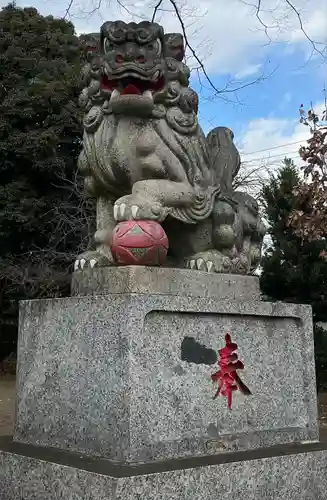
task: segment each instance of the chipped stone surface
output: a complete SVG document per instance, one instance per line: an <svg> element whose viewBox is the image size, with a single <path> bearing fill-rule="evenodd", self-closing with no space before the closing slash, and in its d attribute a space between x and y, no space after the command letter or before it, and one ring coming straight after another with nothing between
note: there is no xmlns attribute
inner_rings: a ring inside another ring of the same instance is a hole
<svg viewBox="0 0 327 500"><path fill-rule="evenodd" d="M19 348L17 410L15 437L17 441L70 450L120 461L135 462L219 453L227 450L241 450L297 441L310 441L318 439L311 310L309 306L232 301L198 297L146 294L121 294L26 302L21 305ZM248 398L236 392L233 401L233 409L229 412L225 398L212 399L214 389L209 378L216 366L182 361L181 344L186 336L215 351L223 346L225 331L230 331L239 348L238 353L245 365L242 377L254 395Z"/></svg>

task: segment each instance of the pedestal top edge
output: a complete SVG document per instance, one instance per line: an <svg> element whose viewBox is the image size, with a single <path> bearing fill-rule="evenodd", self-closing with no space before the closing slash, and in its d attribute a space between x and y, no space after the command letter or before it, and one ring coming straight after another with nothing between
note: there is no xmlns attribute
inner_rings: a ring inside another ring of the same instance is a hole
<svg viewBox="0 0 327 500"><path fill-rule="evenodd" d="M222 299L252 301L260 299L259 277L251 276L211 273L196 270L139 266L123 266L125 267L91 268L73 273L71 287L71 296L100 295L111 293L144 293L172 295L183 295L201 297L216 297Z"/></svg>

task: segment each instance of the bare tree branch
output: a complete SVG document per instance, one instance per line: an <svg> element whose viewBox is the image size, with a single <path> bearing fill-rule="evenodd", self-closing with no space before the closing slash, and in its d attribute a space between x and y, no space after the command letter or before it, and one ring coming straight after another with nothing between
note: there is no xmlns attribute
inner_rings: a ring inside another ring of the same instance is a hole
<svg viewBox="0 0 327 500"><path fill-rule="evenodd" d="M302 20L299 12L295 7L290 1L291 0L285 0L285 1L293 11L296 15L298 18L299 24L302 32L307 39L312 45L314 50L320 54L324 59L325 57L324 53L317 48L317 42L313 41L313 40L307 33L304 28Z"/></svg>
<svg viewBox="0 0 327 500"><path fill-rule="evenodd" d="M200 67L208 82L212 88L218 95L222 92L217 89L213 82L210 78L206 70L204 65L197 55L195 51L191 45L190 45L186 31L185 25L178 8L175 0L169 0L175 12L181 27L183 36L185 41L185 45L187 46L195 60L197 61ZM155 8L154 14L152 18L154 20L157 11L160 5L162 4L163 0L160 0Z"/></svg>
<svg viewBox="0 0 327 500"><path fill-rule="evenodd" d="M143 20L146 19L146 16L141 15L131 11L122 1L123 0L116 0L117 4L131 16L134 18L136 18L135 17Z"/></svg>
<svg viewBox="0 0 327 500"><path fill-rule="evenodd" d="M233 182L233 190L244 190L256 198L259 196L259 193L263 187L267 182L271 173L271 170L267 163L263 159L258 166L247 165L246 163L242 162L240 170Z"/></svg>
<svg viewBox="0 0 327 500"><path fill-rule="evenodd" d="M264 23L260 16L261 2L261 0L258 0L258 4L256 10L256 17L260 23L264 28L265 34L270 42L272 42L272 40L268 32L268 29L273 27L271 26L269 27L268 25Z"/></svg>
<svg viewBox="0 0 327 500"><path fill-rule="evenodd" d="M68 5L65 13L64 18L65 19L69 16L70 10L73 4L74 0L69 0L69 4Z"/></svg>
<svg viewBox="0 0 327 500"><path fill-rule="evenodd" d="M324 51L322 51L316 46L321 43L314 41L308 34L304 28L303 22L299 11L290 0L284 0L289 7L295 14L297 16L301 32L302 32L305 37L311 44L313 48L313 52L317 52L319 54L325 59ZM262 0L258 0L257 5L248 3L243 0L239 0L247 5L252 6L256 8L256 16L258 20L263 27L266 35L271 42L271 38L267 30L276 28L276 26L268 26L262 19L260 15L262 11Z"/></svg>
<svg viewBox="0 0 327 500"><path fill-rule="evenodd" d="M217 88L208 74L206 69L203 63L198 56L196 52L190 43L186 31L186 27L179 10L175 0L168 0L172 5L181 27L183 36L185 41L185 44L198 64L198 69L202 69L201 70L210 86L214 91L216 95L224 93L235 93L235 92L243 89L255 84L264 79L264 77L262 76L237 88L229 89L226 87L223 89L219 89ZM158 4L156 5L154 14L152 19L155 19L155 14L160 6L164 0L159 0Z"/></svg>
<svg viewBox="0 0 327 500"><path fill-rule="evenodd" d="M156 15L158 11L158 10L162 4L163 2L163 0L159 0L155 7L154 8L154 9L151 22L154 22Z"/></svg>

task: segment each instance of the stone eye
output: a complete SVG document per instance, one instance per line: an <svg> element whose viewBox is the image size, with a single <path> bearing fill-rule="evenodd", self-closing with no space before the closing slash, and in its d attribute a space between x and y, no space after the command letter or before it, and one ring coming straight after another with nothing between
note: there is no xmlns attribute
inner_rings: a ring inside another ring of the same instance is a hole
<svg viewBox="0 0 327 500"><path fill-rule="evenodd" d="M142 41L144 41L149 38L149 32L143 29L141 29L137 31L137 37Z"/></svg>
<svg viewBox="0 0 327 500"><path fill-rule="evenodd" d="M116 41L118 42L122 42L125 38L125 33L124 29L120 28L113 30L113 32L111 34L112 38Z"/></svg>

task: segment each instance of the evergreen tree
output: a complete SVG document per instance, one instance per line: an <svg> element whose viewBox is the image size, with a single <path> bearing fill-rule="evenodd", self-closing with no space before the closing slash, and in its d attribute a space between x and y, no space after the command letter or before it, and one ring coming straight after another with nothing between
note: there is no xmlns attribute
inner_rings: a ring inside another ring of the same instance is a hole
<svg viewBox="0 0 327 500"><path fill-rule="evenodd" d="M260 277L261 290L268 299L296 303L310 304L313 309L313 316L314 322L327 322L327 263L321 255L325 246L323 241L308 242L304 241L295 234L289 223L290 213L299 208L299 201L294 193L294 189L300 185L300 180L297 169L291 160L285 158L285 163L276 176L271 178L269 184L262 189L262 197L269 225L268 233L270 237L270 242L267 247L266 252L262 260L262 273ZM318 382L320 386L327 383L327 346L326 335L323 330L315 325L316 361Z"/></svg>
<svg viewBox="0 0 327 500"><path fill-rule="evenodd" d="M67 293L67 272L71 263L72 253L78 251L78 244L85 234L85 224L79 214L84 207L75 189L76 162L80 148L82 132L80 113L77 105L79 77L82 63L82 51L72 24L62 19L41 16L34 8L18 8L12 3L0 11L0 232L1 239L0 254L0 306L1 310L0 333L0 358L12 350L15 341L17 322L17 299Z"/></svg>

